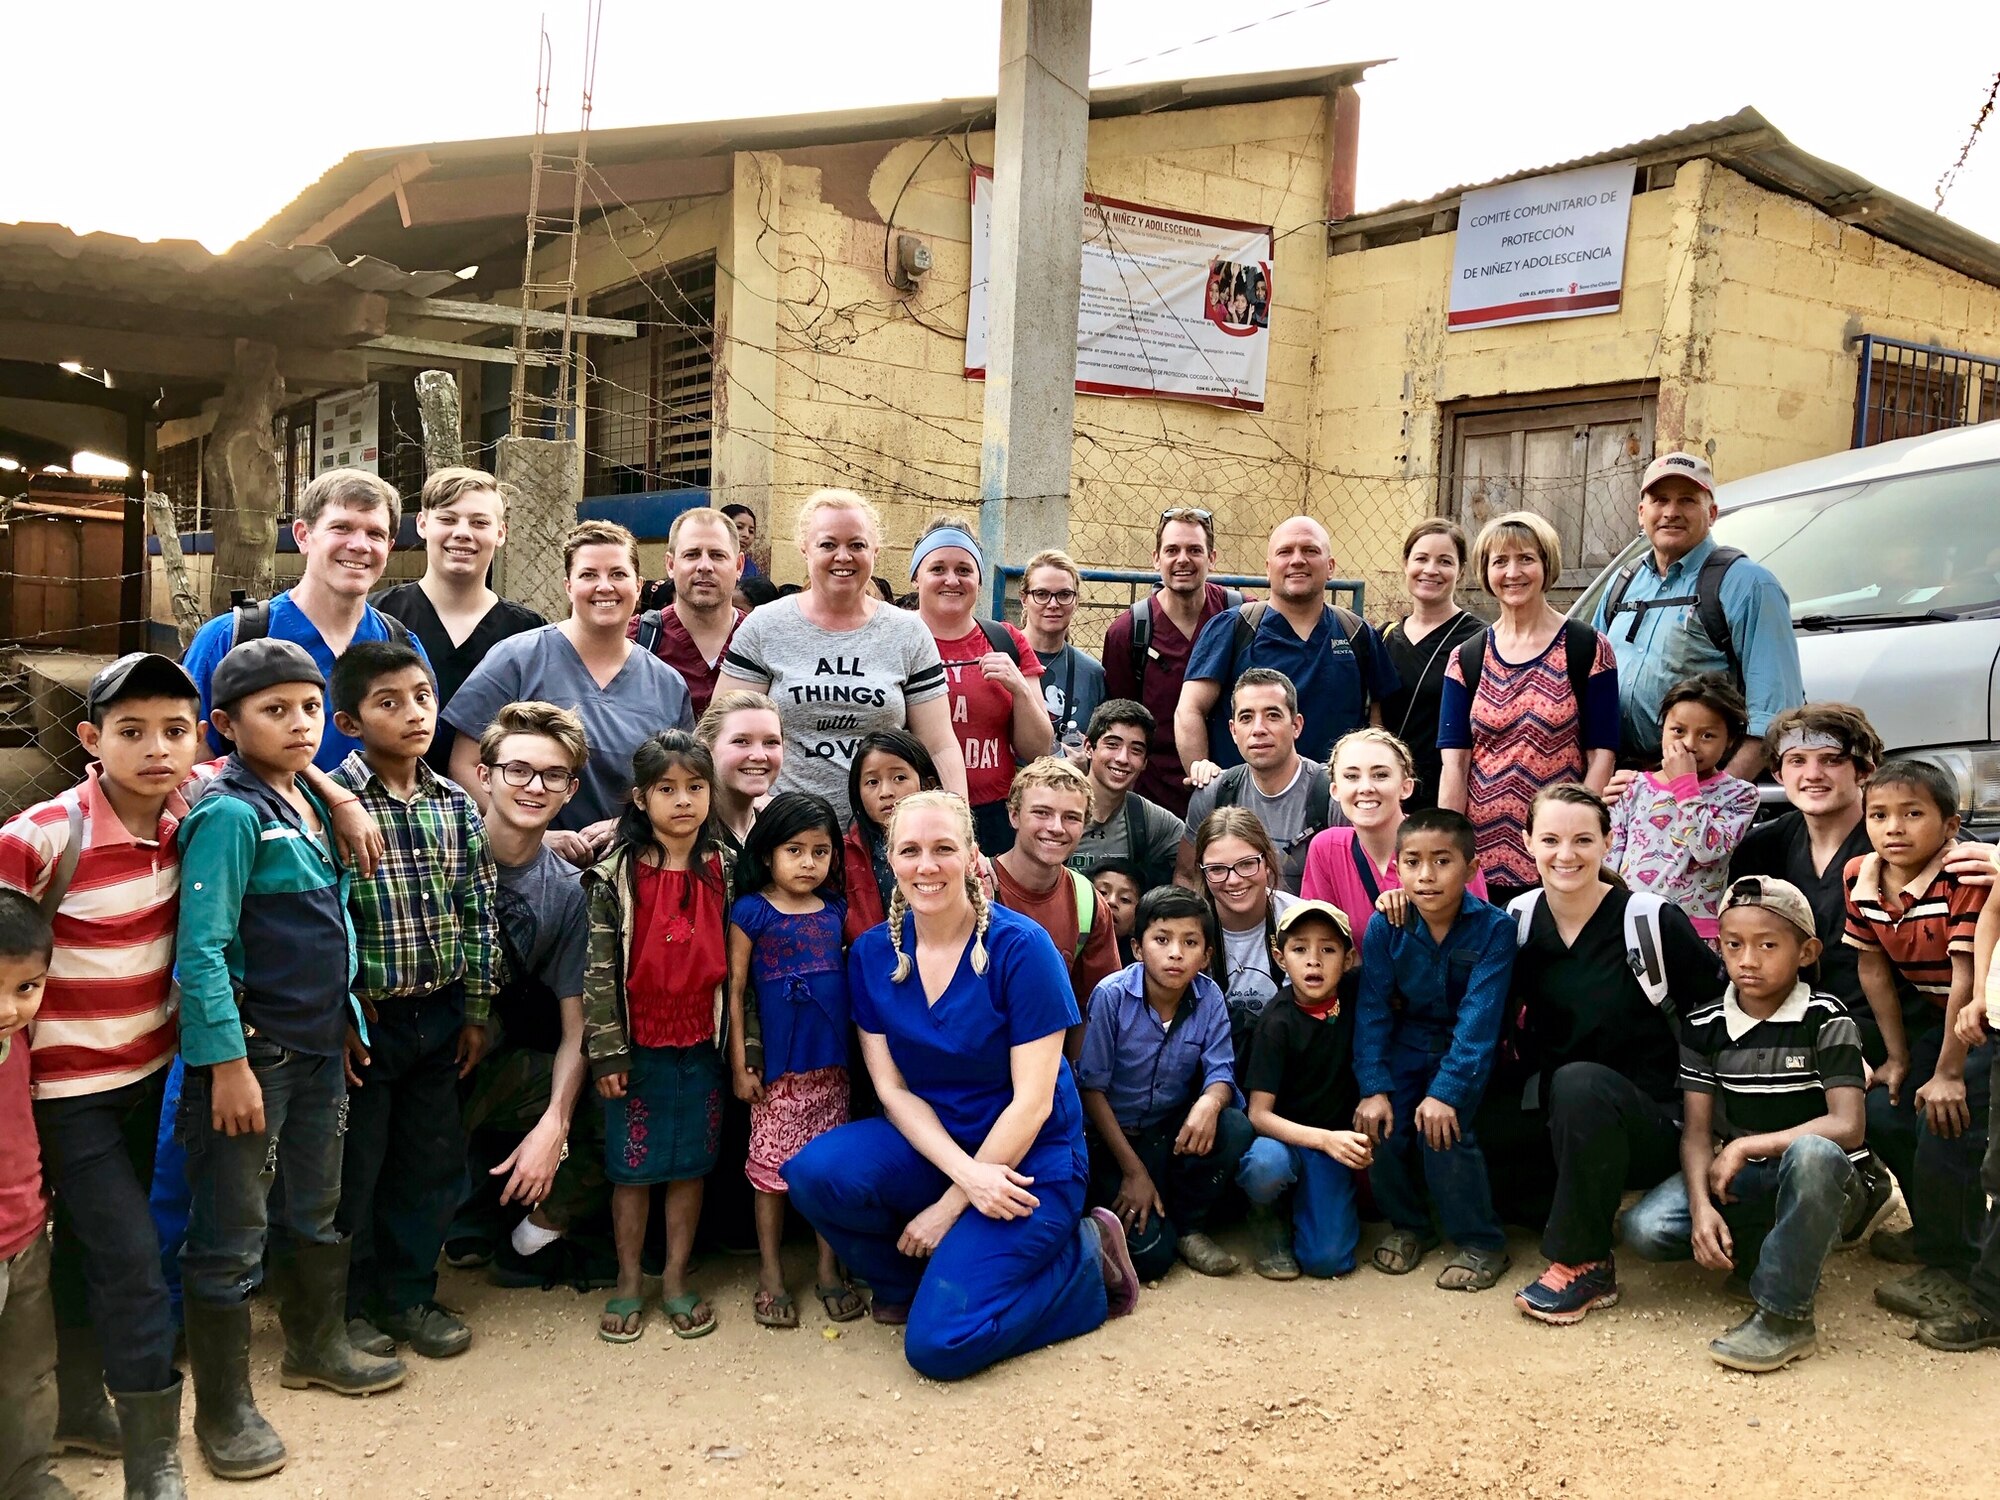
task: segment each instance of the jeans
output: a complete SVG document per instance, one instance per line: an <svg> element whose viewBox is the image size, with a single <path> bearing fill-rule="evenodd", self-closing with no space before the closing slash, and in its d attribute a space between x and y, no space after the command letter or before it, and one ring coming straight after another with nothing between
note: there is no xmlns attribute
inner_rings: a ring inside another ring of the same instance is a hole
<svg viewBox="0 0 2000 1500"><path fill-rule="evenodd" d="M187 1153L179 1135L180 1106L187 1068L178 1054L164 1074L164 1089L156 1129L154 1162L149 1192L149 1215L159 1243L162 1278L167 1291L172 1316L177 1326L181 1320L182 1293L179 1256L185 1237L188 1213Z"/></svg>
<svg viewBox="0 0 2000 1500"><path fill-rule="evenodd" d="M0 1405L0 1497L22 1493L48 1470L48 1455L57 1423L56 1351L55 1328L50 1291L50 1241L40 1233L9 1260L0 1261Z"/></svg>
<svg viewBox="0 0 2000 1500"><path fill-rule="evenodd" d="M1795 1140L1779 1159L1747 1162L1730 1184L1734 1202L1716 1204L1731 1234L1736 1273L1746 1274L1751 1296L1759 1307L1778 1316L1796 1319L1810 1318L1825 1258L1832 1252L1843 1227L1854 1220L1866 1203L1866 1185L1841 1147L1823 1136L1806 1136ZM1654 1188L1624 1216L1623 1235L1626 1246L1643 1259L1658 1261L1691 1259L1692 1220L1685 1178L1677 1175Z"/></svg>
<svg viewBox="0 0 2000 1500"><path fill-rule="evenodd" d="M1237 1184L1253 1205L1271 1206L1287 1189L1291 1189L1295 1257L1304 1273L1321 1279L1346 1275L1354 1269L1359 1233L1355 1171L1321 1152L1308 1152L1268 1137L1258 1137L1245 1154L1237 1170Z"/></svg>
<svg viewBox="0 0 2000 1500"><path fill-rule="evenodd" d="M1873 1088L1866 1093L1867 1141L1899 1181L1911 1219L1916 1253L1923 1264L1966 1276L1976 1261L1986 1216L1985 1191L1980 1184L1981 1164L1989 1143L1988 1118L1991 1107L1991 1071L1977 1051L1966 1060L1965 1079L1971 1127L1958 1138L1948 1140L1933 1134L1915 1106L1915 1092L1933 1077L1944 1037L1941 1027L1911 1038L1911 1066L1898 1105L1890 1105L1886 1088Z"/></svg>
<svg viewBox="0 0 2000 1500"><path fill-rule="evenodd" d="M347 1098L341 1058L314 1056L285 1050L255 1035L246 1040L248 1062L262 1091L265 1131L227 1137L211 1124L211 1077L207 1068L187 1069L176 1130L187 1151L190 1212L180 1260L185 1295L206 1304L242 1304L261 1281L267 1234L274 1214L279 1228L300 1243L339 1243L334 1217L339 1199ZM286 1189L274 1199L269 1191L281 1168Z"/></svg>
<svg viewBox="0 0 2000 1500"><path fill-rule="evenodd" d="M1140 1279L1151 1281L1165 1275L1174 1263L1180 1236L1206 1230L1210 1215L1255 1136L1243 1111L1227 1106L1218 1115L1213 1143L1207 1155L1175 1155L1174 1143L1184 1117L1181 1113L1153 1128L1125 1131L1126 1139L1147 1170L1166 1209L1166 1214L1150 1214L1145 1229L1127 1226L1128 1248ZM1111 1207L1123 1182L1123 1172L1109 1148L1093 1137L1090 1142L1089 1203Z"/></svg>
<svg viewBox="0 0 2000 1500"><path fill-rule="evenodd" d="M1461 1111L1459 1140L1439 1151L1428 1146L1413 1119L1435 1075L1437 1059L1427 1054L1415 1055L1399 1052L1391 1055L1393 1125L1388 1137L1377 1146L1369 1177L1378 1207L1396 1229L1429 1235L1433 1211L1446 1238L1462 1248L1497 1251L1505 1248L1504 1230L1495 1210L1483 1152L1474 1129L1471 1109Z"/></svg>
<svg viewBox="0 0 2000 1500"><path fill-rule="evenodd" d="M398 1313L435 1300L436 1263L456 1206L463 1195L466 1147L459 1111L456 1050L464 1015L464 986L457 982L429 995L384 1000L370 1029L369 1063L361 1069L362 1085L350 1092L336 1227L353 1242L347 1296L350 1317L379 1309Z"/></svg>
<svg viewBox="0 0 2000 1500"><path fill-rule="evenodd" d="M103 1092L38 1100L33 1107L47 1185L56 1203L51 1281L59 1320L65 1327L94 1326L101 1348L105 1381L113 1392L157 1392L172 1384L173 1321L161 1264L159 1240L147 1207L165 1068L147 1078Z"/></svg>
<svg viewBox="0 0 2000 1500"><path fill-rule="evenodd" d="M1988 1208L1980 1243L1980 1253L1971 1273L1970 1281L1976 1305L1986 1318L2000 1320L2000 1041L1989 1040L1985 1051L1992 1056L1988 1069L1989 1101L1988 1143L1982 1166L1982 1185L1993 1204ZM1977 1066L1979 1054L1975 1052L1973 1065Z"/></svg>

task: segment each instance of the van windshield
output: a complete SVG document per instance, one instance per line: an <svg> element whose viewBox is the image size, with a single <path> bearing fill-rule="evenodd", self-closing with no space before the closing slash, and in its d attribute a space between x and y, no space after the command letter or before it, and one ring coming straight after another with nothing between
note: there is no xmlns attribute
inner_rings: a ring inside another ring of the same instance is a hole
<svg viewBox="0 0 2000 1500"><path fill-rule="evenodd" d="M1718 543L1736 547L1774 572L1790 601L1792 618L1804 628L1860 623L1876 617L1902 619L2000 613L2000 465L1901 476L1748 505L1720 516L1712 532ZM1594 609L1601 589L1593 588L1579 607ZM1627 549L1614 570L1638 554L1640 544Z"/></svg>

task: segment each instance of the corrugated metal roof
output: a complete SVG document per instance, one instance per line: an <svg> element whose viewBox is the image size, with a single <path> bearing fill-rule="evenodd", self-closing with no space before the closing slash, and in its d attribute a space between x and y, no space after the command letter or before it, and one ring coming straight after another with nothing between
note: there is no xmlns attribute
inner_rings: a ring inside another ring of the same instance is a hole
<svg viewBox="0 0 2000 1500"><path fill-rule="evenodd" d="M921 136L945 131L992 128L995 98L979 97L722 121L689 122L591 131L590 160L599 167L622 163ZM285 243L342 206L405 158L427 156L432 164L425 181L444 181L516 164L525 172L533 137L519 136L368 149L348 154L245 239L245 243ZM1257 73L1168 80L1091 90L1091 117L1102 118L1250 103L1311 95L1357 81L1380 60ZM575 151L574 133L547 136L544 147L554 155Z"/></svg>
<svg viewBox="0 0 2000 1500"><path fill-rule="evenodd" d="M1645 168L1704 158L1716 161L1763 187L1812 204L1820 210L1955 271L1991 285L2000 286L2000 245L1949 219L1887 191L1850 170L1816 157L1797 147L1754 108L1581 158L1514 172L1479 183L1463 185L1424 199L1403 201L1332 224L1335 241L1351 240L1355 247L1447 231L1456 224L1449 216L1466 192L1578 168L1630 159Z"/></svg>

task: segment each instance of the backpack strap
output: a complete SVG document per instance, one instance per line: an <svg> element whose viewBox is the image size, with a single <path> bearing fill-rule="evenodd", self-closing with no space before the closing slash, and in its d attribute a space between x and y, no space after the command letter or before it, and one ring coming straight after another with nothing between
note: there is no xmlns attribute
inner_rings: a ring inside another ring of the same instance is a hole
<svg viewBox="0 0 2000 1500"><path fill-rule="evenodd" d="M1235 618L1232 624L1230 652L1221 681L1226 685L1233 684L1240 674L1238 663L1251 647L1269 605L1263 600L1246 600L1235 606ZM1228 690L1225 686L1225 701Z"/></svg>
<svg viewBox="0 0 2000 1500"><path fill-rule="evenodd" d="M1011 633L1004 624L981 618L976 622L986 638L991 649L1003 652L1018 666L1021 660L1018 647Z"/></svg>
<svg viewBox="0 0 2000 1500"><path fill-rule="evenodd" d="M663 615L660 609L648 609L641 616L636 642L640 649L650 654L657 654L656 648L663 632Z"/></svg>
<svg viewBox="0 0 2000 1500"><path fill-rule="evenodd" d="M1078 939L1071 961L1074 962L1082 956L1093 930L1097 899L1093 883L1082 873L1068 869L1075 901L1078 932Z"/></svg>
<svg viewBox="0 0 2000 1500"><path fill-rule="evenodd" d="M1371 860L1362 847L1358 835L1350 843L1351 855L1357 874L1369 899L1371 909L1381 894L1378 879Z"/></svg>
<svg viewBox="0 0 2000 1500"><path fill-rule="evenodd" d="M1306 803L1306 818L1313 834L1325 829L1331 821L1332 804L1331 777L1325 765L1309 761L1305 767L1309 779Z"/></svg>
<svg viewBox="0 0 2000 1500"><path fill-rule="evenodd" d="M1469 698L1476 698L1488 633L1482 630L1478 635L1466 641L1456 648L1456 654L1465 688Z"/></svg>
<svg viewBox="0 0 2000 1500"><path fill-rule="evenodd" d="M1221 773L1211 784L1215 789L1214 809L1236 806L1241 799L1243 787L1251 771L1247 764L1240 764Z"/></svg>
<svg viewBox="0 0 2000 1500"><path fill-rule="evenodd" d="M1225 609L1238 609L1245 601L1246 596L1243 590L1235 588L1225 588Z"/></svg>
<svg viewBox="0 0 2000 1500"><path fill-rule="evenodd" d="M1717 545L1703 562L1695 584L1695 612L1704 632L1725 657L1728 673L1740 691L1745 685L1743 668L1721 599L1722 582L1727 571L1746 556L1740 549Z"/></svg>
<svg viewBox="0 0 2000 1500"><path fill-rule="evenodd" d="M1650 1003L1657 1007L1664 1005L1668 998L1669 988L1664 961L1661 930L1663 898L1654 893L1630 892L1623 916L1623 930L1628 964Z"/></svg>
<svg viewBox="0 0 2000 1500"><path fill-rule="evenodd" d="M66 805L67 843L39 903L43 917L52 924L73 881L79 863L84 834L83 815L79 797Z"/></svg>
<svg viewBox="0 0 2000 1500"><path fill-rule="evenodd" d="M268 637L270 629L271 604L268 599L234 605L232 612L231 646Z"/></svg>
<svg viewBox="0 0 2000 1500"><path fill-rule="evenodd" d="M1619 571L1605 600L1604 615L1608 627L1620 611L1626 608L1625 597L1643 561L1643 557L1634 560Z"/></svg>
<svg viewBox="0 0 2000 1500"><path fill-rule="evenodd" d="M1369 647L1373 645L1370 628L1363 617L1351 610L1337 604L1328 606L1347 639L1364 692L1364 705L1379 702L1381 697L1375 677L1373 650L1364 648L1364 639Z"/></svg>
<svg viewBox="0 0 2000 1500"><path fill-rule="evenodd" d="M1526 946L1529 939L1531 925L1543 893L1539 886L1513 899L1505 909L1515 918L1517 948Z"/></svg>
<svg viewBox="0 0 2000 1500"><path fill-rule="evenodd" d="M1594 627L1580 620L1570 619L1564 626L1566 671L1576 706L1579 731L1583 723L1588 687L1597 652L1599 637Z"/></svg>
<svg viewBox="0 0 2000 1500"><path fill-rule="evenodd" d="M1150 591L1145 597L1138 600L1130 607L1132 622L1131 638L1133 673L1133 698L1143 703L1146 671L1153 633L1152 607L1153 599Z"/></svg>

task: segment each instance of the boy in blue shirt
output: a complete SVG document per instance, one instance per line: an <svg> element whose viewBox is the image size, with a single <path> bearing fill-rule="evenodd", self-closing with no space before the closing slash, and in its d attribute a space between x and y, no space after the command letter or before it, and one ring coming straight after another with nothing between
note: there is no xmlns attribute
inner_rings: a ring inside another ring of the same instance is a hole
<svg viewBox="0 0 2000 1500"><path fill-rule="evenodd" d="M1441 1290L1479 1291L1492 1287L1510 1263L1480 1149L1471 1129L1494 1060L1516 946L1515 922L1506 913L1466 893L1476 863L1474 826L1462 813L1430 808L1408 816L1397 833L1398 869L1407 901L1406 921L1394 924L1380 911L1372 916L1361 946L1364 957L1357 1004L1354 1067L1361 1095L1354 1123L1376 1145L1370 1185L1394 1232L1373 1252L1376 1269L1399 1276L1414 1270L1437 1241L1432 1215L1458 1249L1435 1282Z"/></svg>
<svg viewBox="0 0 2000 1500"><path fill-rule="evenodd" d="M331 853L328 810L300 779L321 745L324 678L303 646L267 637L234 647L214 669L212 723L235 750L179 829L184 871L177 942L181 1048L187 1071L179 1108L180 1132L187 1141L191 1213L181 1254L186 1336L196 1395L194 1429L204 1459L219 1478L255 1478L283 1467L286 1448L257 1410L249 1381L250 1294L262 1278L270 1187L281 1164L286 1185L278 1206L285 1237L272 1243L271 1272L286 1340L280 1382L291 1389L315 1384L356 1396L392 1387L405 1378L402 1363L357 1352L348 1342L344 1317L348 1248L336 1230L346 1093L343 1060L352 1006L355 937L345 908L350 878Z"/></svg>
<svg viewBox="0 0 2000 1500"><path fill-rule="evenodd" d="M1091 997L1077 1073L1089 1135L1090 1202L1110 1208L1124 1224L1135 1270L1143 1280L1158 1280L1178 1258L1202 1275L1221 1276L1236 1272L1240 1262L1206 1234L1207 1220L1253 1136L1236 1088L1228 1006L1218 984L1204 972L1216 939L1213 914L1202 897L1181 887L1164 886L1142 897L1135 921L1140 959L1097 985Z"/></svg>

